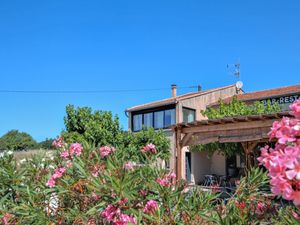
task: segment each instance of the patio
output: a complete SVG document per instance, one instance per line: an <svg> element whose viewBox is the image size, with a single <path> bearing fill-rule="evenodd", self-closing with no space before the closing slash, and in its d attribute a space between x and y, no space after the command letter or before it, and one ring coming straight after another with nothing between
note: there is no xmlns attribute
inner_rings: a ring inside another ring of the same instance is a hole
<svg viewBox="0 0 300 225"><path fill-rule="evenodd" d="M238 116L227 118L204 120L191 123L183 123L173 126L173 130L176 132L176 164L175 166L178 179L186 179L186 164L188 161L184 160L185 153L189 152L186 147L191 145L213 143L211 142L228 143L234 143L238 142L241 143L245 155L243 167L240 164L240 168L242 168L246 171L250 168L255 165L254 148L260 143L268 142L268 137L267 135L274 121L278 120L285 116L290 117L289 112L284 112L280 113L244 116ZM207 176L202 182L208 184L214 182L214 178L209 177L213 175L211 167L209 164L208 160L202 160L200 163L198 159L199 169L194 170L200 173L196 176ZM225 171L223 170L217 175L224 176L228 175L227 167ZM195 155L191 154L191 164L196 164ZM216 165L219 165L220 160L216 159ZM201 179L196 179L195 185Z"/></svg>

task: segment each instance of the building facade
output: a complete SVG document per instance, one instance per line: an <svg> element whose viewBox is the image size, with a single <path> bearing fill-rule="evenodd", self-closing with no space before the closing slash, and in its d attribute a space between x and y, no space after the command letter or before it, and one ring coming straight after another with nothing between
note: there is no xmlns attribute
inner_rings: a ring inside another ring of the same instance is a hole
<svg viewBox="0 0 300 225"><path fill-rule="evenodd" d="M184 122L189 123L198 120L206 119L202 116L201 111L206 109L207 106L216 102L220 99L225 99L241 93L243 91L237 88L235 84L227 86L208 90L199 90L199 91L177 96L177 92L176 85L172 85L172 96L169 98L146 104L136 106L126 109L129 118L128 123L129 131L136 132L140 131L143 126L148 127L152 127L155 129L163 129L170 142L170 152L171 156L169 162L164 162L164 166L173 171L175 171L176 165L175 134L170 127L175 124ZM191 159L191 156L187 148L186 152L187 152L185 160L190 163Z"/></svg>
<svg viewBox="0 0 300 225"><path fill-rule="evenodd" d="M188 154L191 154L191 158L190 163L186 160L182 160L181 170L181 174L183 174L183 178L187 179L189 181L194 184L199 184L204 182L205 176L211 174L232 176L230 170L243 171L245 166L245 162L243 158L238 154L231 158L227 158L223 155L216 152L211 156L209 153L204 151L205 152L193 152ZM264 103L266 105L268 101L272 104L278 103L281 108L283 112L289 111L289 105L295 101L300 99L300 85L295 85L291 86L283 87L260 91L245 93L241 93L234 96L238 99L236 100L242 101L248 104L251 104L257 101ZM229 103L233 98L233 96L223 99L224 103ZM206 107L218 107L219 103L215 101L215 103L209 105ZM181 157L184 159L184 154L187 154L184 150ZM255 147L259 150L259 145ZM265 142L260 144L264 146ZM189 171L185 168L190 168L190 171Z"/></svg>

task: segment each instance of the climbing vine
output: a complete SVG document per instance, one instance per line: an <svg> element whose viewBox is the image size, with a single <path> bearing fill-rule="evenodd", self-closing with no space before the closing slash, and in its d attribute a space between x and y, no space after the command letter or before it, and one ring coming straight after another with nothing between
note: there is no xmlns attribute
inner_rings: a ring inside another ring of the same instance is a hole
<svg viewBox="0 0 300 225"><path fill-rule="evenodd" d="M273 113L280 112L281 108L278 103L272 105L269 100L265 106L262 102L257 101L249 105L243 102L238 100L235 96L230 103L226 104L223 100L219 99L219 107L215 108L209 108L205 110L201 111L201 114L205 116L209 119L215 119L229 117L238 116L257 115ZM226 143L212 142L214 143L202 144L190 146L190 151L206 151L212 156L214 152L218 152L225 155L229 157L238 154L243 154L244 152L242 147L240 143Z"/></svg>

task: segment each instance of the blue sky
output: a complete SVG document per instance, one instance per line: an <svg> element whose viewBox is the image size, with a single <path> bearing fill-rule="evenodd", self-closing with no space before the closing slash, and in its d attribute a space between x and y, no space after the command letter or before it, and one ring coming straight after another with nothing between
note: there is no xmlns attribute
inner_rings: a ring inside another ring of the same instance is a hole
<svg viewBox="0 0 300 225"><path fill-rule="evenodd" d="M109 110L119 115L122 126L127 129L127 119L124 113L125 108L171 96L169 86L174 82L180 87L202 84L203 90L235 83L237 80L225 66L229 63L235 63L239 58L241 65L241 78L246 92L296 84L299 84L300 60L300 1L285 1L219 1L215 0L209 1L164 1L160 0L144 1L73 1L54 0L50 1L0 1L0 90L107 90L165 88L166 90L137 92L82 94L48 94L0 93L0 136L11 129L18 129L29 133L39 141L47 137L56 137L64 127L63 120L66 105L89 106L95 109ZM181 89L178 93L185 93L194 89Z"/></svg>

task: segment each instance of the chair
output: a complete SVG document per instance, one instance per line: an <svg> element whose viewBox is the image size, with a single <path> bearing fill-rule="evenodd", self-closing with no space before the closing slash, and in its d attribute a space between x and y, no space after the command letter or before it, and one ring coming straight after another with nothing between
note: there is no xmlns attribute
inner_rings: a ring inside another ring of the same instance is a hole
<svg viewBox="0 0 300 225"><path fill-rule="evenodd" d="M217 183L217 178L213 175L204 175L204 186L211 186L217 184L218 182Z"/></svg>

